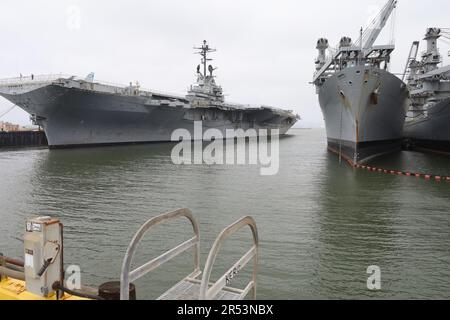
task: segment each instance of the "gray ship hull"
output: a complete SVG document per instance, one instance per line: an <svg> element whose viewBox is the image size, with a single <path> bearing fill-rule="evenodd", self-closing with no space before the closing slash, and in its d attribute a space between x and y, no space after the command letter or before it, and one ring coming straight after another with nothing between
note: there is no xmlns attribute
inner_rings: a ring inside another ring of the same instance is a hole
<svg viewBox="0 0 450 320"><path fill-rule="evenodd" d="M226 129L279 129L281 134L285 134L297 121L296 116L290 116L275 112L271 109L249 109L223 110L219 108L188 108L182 105L159 104L155 105L154 100L143 96L121 95L67 87L51 84L31 91L15 94L0 93L1 95L37 118L37 124L41 125L45 131L51 148L120 144L162 142L171 141L171 135L177 129L187 129L194 138L194 121L202 121L203 130L214 128L220 130L225 137Z"/></svg>
<svg viewBox="0 0 450 320"><path fill-rule="evenodd" d="M319 99L326 125L329 149L356 164L367 161L374 157L387 153L400 150L407 107L407 88L400 79L388 72L377 68L361 66L345 68L328 79L319 89Z"/></svg>
<svg viewBox="0 0 450 320"><path fill-rule="evenodd" d="M422 116L405 123L404 137L412 142L412 147L420 150L427 151L445 153L450 153L450 98L431 106L427 111L427 116Z"/></svg>

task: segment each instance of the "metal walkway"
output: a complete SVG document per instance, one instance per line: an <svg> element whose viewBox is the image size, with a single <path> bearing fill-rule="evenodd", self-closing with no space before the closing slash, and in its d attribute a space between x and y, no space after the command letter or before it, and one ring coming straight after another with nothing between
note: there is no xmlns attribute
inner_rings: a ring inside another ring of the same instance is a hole
<svg viewBox="0 0 450 320"><path fill-rule="evenodd" d="M157 299L159 300L242 300L252 292L252 298L256 300L258 257L258 233L256 223L252 217L244 217L223 230L217 238L209 253L203 273L200 267L200 233L198 224L189 209L181 209L176 211L163 214L147 221L139 230L134 237L128 248L123 262L121 276L121 290L120 294L121 300L129 300L129 290L130 283L135 281L181 254L193 248L194 252L194 271ZM131 264L139 243L147 232L157 225L179 218L186 218L191 222L195 236L158 257L131 271ZM250 250L221 277L214 283L210 282L211 273L217 256L225 240L246 226L251 229L253 237L253 245ZM252 279L244 289L233 288L228 286L243 268L253 259L253 270Z"/></svg>

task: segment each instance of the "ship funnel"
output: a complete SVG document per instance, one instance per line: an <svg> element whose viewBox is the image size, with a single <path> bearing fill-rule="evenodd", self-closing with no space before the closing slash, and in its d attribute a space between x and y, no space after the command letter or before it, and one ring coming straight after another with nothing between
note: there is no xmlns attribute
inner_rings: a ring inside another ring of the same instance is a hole
<svg viewBox="0 0 450 320"><path fill-rule="evenodd" d="M350 47L352 46L352 39L349 37L342 37L340 41L339 47L341 48Z"/></svg>
<svg viewBox="0 0 450 320"><path fill-rule="evenodd" d="M317 45L316 48L319 52L318 59L317 57L316 64L316 70L320 70L323 66L325 64L326 58L326 51L329 47L329 43L327 39L323 38L321 38L317 41Z"/></svg>

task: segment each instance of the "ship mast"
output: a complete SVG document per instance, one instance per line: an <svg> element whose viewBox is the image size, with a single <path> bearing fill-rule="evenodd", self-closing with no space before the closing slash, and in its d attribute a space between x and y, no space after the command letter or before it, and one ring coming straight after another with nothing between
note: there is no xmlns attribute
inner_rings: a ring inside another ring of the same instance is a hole
<svg viewBox="0 0 450 320"><path fill-rule="evenodd" d="M201 61L203 66L203 75L206 79L207 75L207 65L208 61L212 61L214 59L209 59L208 56L209 53L216 52L216 49L210 48L206 40L204 40L203 43L202 47L194 47L195 50L199 50L200 51L196 52L197 54L201 55L202 59Z"/></svg>
<svg viewBox="0 0 450 320"><path fill-rule="evenodd" d="M198 51L194 52L202 57L201 61L201 65L198 65L197 70L197 79L196 83L192 86L188 92L188 98L194 100L204 100L217 102L222 103L224 102L224 98L222 88L216 84L215 79L213 72L218 69L210 65L208 67L208 62L214 60L209 58L208 59L208 54L218 51L209 46L205 39L201 47L194 47L194 49ZM200 70L203 65L203 71Z"/></svg>

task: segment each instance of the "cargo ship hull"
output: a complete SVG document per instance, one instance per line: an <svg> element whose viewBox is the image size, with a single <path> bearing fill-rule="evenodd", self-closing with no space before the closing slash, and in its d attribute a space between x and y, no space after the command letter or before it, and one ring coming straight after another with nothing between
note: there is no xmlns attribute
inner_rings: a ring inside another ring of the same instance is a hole
<svg viewBox="0 0 450 320"><path fill-rule="evenodd" d="M367 161L374 157L388 153L400 150L407 107L407 89L401 80L387 71L372 67L360 66L344 68L328 79L319 89L319 99L326 126L329 150L338 154L355 164Z"/></svg>
<svg viewBox="0 0 450 320"><path fill-rule="evenodd" d="M420 116L411 121L410 121L405 124L404 137L412 143L413 148L425 151L444 153L450 153L450 97L434 105L427 110L427 116Z"/></svg>

